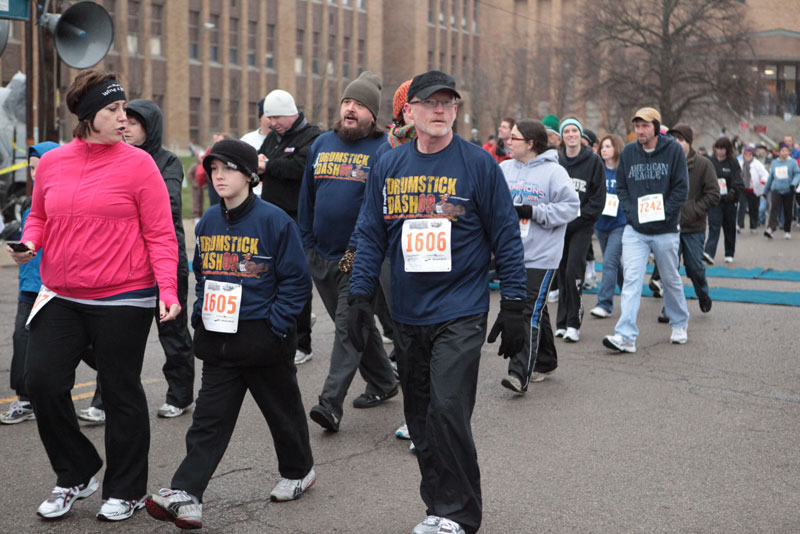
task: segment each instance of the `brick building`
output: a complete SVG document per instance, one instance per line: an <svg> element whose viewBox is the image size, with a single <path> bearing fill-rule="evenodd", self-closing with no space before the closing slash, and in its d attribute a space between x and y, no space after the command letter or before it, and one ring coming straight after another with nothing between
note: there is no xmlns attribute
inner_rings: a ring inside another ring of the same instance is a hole
<svg viewBox="0 0 800 534"><path fill-rule="evenodd" d="M119 72L130 98L148 98L157 102L165 113L165 145L180 152L191 142L206 144L215 130L240 135L256 127L256 102L273 88L289 90L310 121L328 126L337 119L339 99L345 86L364 69L378 73L385 83L380 123L390 122L392 96L396 87L415 74L435 67L455 75L465 101L455 128L466 137L472 127L479 126L484 137L493 131L497 118L507 113L535 117L560 108L591 116L584 103L569 101L570 91L562 89L576 83L557 61L550 61L546 51L558 38L557 29L564 27L581 8L582 0L313 0L98 0L112 15L116 34L111 50L99 66ZM766 113L796 112L800 91L800 18L781 15L784 5L776 0L753 0L746 3L753 30L753 68L758 69L766 90L754 105ZM0 62L0 82L6 85L15 72L24 69L24 22L13 22L8 46ZM501 69L521 71L520 65L528 64L534 89L522 99L524 107L508 109L505 96L510 91L521 92L528 81L508 81ZM61 107L62 137L68 137L74 119ZM76 71L61 65L60 86L63 91ZM61 11L73 2L53 0ZM513 56L509 50L530 51L530 55Z"/></svg>

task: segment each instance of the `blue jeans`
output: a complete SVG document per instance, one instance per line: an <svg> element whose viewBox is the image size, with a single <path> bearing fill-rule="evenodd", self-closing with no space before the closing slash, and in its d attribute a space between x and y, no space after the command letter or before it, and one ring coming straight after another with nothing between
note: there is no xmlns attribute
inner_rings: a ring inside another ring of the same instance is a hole
<svg viewBox="0 0 800 534"><path fill-rule="evenodd" d="M621 314L615 328L615 333L627 341L635 342L639 332L636 323L640 304L642 288L649 252L653 252L661 275L664 303L672 328L687 328L689 319L689 314L678 269L679 233L672 233L651 235L640 233L627 224L622 237L622 257L624 272L624 281L621 297Z"/></svg>
<svg viewBox="0 0 800 534"><path fill-rule="evenodd" d="M703 247L705 236L705 232L680 233L680 254L682 254L687 276L692 281L696 294L699 299L709 297L709 288L706 277L705 271L705 267L702 260Z"/></svg>
<svg viewBox="0 0 800 534"><path fill-rule="evenodd" d="M598 291L597 306L610 313L613 311L613 300L616 284L623 285L620 263L622 252L622 237L625 227L624 225L608 231L600 230L595 228L595 233L597 237L601 248L603 261L603 274L601 284Z"/></svg>

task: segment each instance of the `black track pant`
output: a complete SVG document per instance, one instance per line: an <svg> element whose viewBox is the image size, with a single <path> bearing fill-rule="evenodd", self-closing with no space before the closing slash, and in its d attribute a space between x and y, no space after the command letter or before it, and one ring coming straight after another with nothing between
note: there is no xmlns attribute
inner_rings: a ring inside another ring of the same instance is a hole
<svg viewBox="0 0 800 534"><path fill-rule="evenodd" d="M202 381L193 416L193 422L186 436L187 454L172 479L171 488L184 490L202 500L203 494L226 450L232 436L246 392L250 392L264 416L271 432L281 477L291 479L301 479L307 475L313 465L306 417L296 377L296 368L292 359L287 359L274 365L262 367L223 367L204 362L202 372Z"/></svg>
<svg viewBox="0 0 800 534"><path fill-rule="evenodd" d="M555 269L539 269L527 268L527 296L524 314L526 320L530 326L530 335L525 341L522 351L509 359L508 371L518 376L524 387L528 385L532 372L548 372L554 370L557 366L557 353L547 305L547 296L552 281L555 276Z"/></svg>
<svg viewBox="0 0 800 534"><path fill-rule="evenodd" d="M477 314L434 325L417 326L395 323L395 347L401 383L404 395L404 413L411 437L416 447L418 462L421 474L420 493L429 515L435 515L456 521L469 533L476 532L481 523L482 511L480 475L470 421L475 401L481 348L485 340L487 319L485 314Z"/></svg>
<svg viewBox="0 0 800 534"><path fill-rule="evenodd" d="M558 329L565 329L569 327L580 329L584 312L582 297L583 283L585 275L587 251L590 245L594 227L590 226L565 234L564 249L561 262L558 271L559 298L556 324Z"/></svg>
<svg viewBox="0 0 800 534"><path fill-rule="evenodd" d="M103 479L102 498L139 499L146 494L150 435L148 407L140 376L147 339L152 319L152 308L79 304L59 298L54 298L41 309L32 322L26 362L26 385L34 410L41 439L57 477L56 485L63 487L71 487L87 482L101 467L103 462L91 442L80 430L70 392L75 382L75 371L87 346L94 345L99 384L103 386L106 416L105 441L107 465Z"/></svg>

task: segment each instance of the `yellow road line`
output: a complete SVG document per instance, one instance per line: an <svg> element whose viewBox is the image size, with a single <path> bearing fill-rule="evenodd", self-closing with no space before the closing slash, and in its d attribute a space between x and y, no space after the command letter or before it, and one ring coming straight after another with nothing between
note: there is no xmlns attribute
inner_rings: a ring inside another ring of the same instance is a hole
<svg viewBox="0 0 800 534"><path fill-rule="evenodd" d="M72 396L72 401L92 397L95 393L93 392L79 393ZM148 378L141 381L143 385L153 384L155 383L164 382L164 378ZM97 385L96 382L92 381L74 385L73 390ZM0 405L10 404L10 403L18 399L17 395L13 397L5 398L0 399Z"/></svg>

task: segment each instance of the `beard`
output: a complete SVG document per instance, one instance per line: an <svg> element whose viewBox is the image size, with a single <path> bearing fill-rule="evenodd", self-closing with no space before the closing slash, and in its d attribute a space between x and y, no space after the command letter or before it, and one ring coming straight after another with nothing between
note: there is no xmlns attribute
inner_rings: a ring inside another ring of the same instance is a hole
<svg viewBox="0 0 800 534"><path fill-rule="evenodd" d="M334 132L345 142L355 142L368 136L375 131L375 125L374 121L358 121L356 125L352 127L348 127L344 126L340 118L335 124L333 128Z"/></svg>

